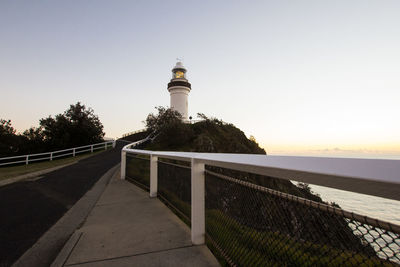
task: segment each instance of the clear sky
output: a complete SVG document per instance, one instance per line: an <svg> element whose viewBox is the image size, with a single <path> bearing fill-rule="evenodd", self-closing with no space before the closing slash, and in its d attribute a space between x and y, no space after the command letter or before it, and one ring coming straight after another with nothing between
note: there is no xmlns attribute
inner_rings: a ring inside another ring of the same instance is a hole
<svg viewBox="0 0 400 267"><path fill-rule="evenodd" d="M12 1L2 0L0 6L0 118L11 119L18 132L39 124L39 119L60 113L78 101L92 107L103 123L107 137L119 137L124 133L143 128L142 122L155 106L169 106L167 86L177 57L181 57L188 70L187 76L193 87L189 97L189 114L194 116L199 112L233 123L248 135L253 135L269 154L395 156L400 154L400 1L319 1L138 1L100 0L84 1Z"/></svg>

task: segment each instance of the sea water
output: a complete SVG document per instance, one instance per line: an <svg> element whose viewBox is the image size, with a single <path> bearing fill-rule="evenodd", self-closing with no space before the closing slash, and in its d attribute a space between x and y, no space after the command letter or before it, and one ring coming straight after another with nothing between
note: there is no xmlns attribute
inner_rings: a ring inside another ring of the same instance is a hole
<svg viewBox="0 0 400 267"><path fill-rule="evenodd" d="M344 210L388 222L393 224L400 225L400 201L351 192L320 186L310 184L309 186L314 194L318 194L322 199L324 201L329 203L334 202L340 206ZM372 239L377 238L377 236L370 236L371 240L366 239L377 252L377 255L385 259L386 259L387 255L392 262L400 263L399 257L400 253L400 242L398 238L393 241L395 242L390 244L390 250L387 246L385 240L381 239L374 242ZM383 157L383 159L400 159L397 155L396 157ZM375 242L379 243L380 246L384 247L382 252L379 247ZM381 236L385 239L389 236L383 235ZM392 238L388 238L387 240L392 240ZM349 226L353 228L351 224ZM394 233L393 236L397 236Z"/></svg>
<svg viewBox="0 0 400 267"><path fill-rule="evenodd" d="M400 201L393 200L346 191L329 188L315 185L310 185L311 190L322 198L322 200L329 203L334 202L339 205L342 209L381 220L389 222L395 224L400 225Z"/></svg>
<svg viewBox="0 0 400 267"><path fill-rule="evenodd" d="M309 184L313 192L317 194L326 202L334 202L339 205L342 209L381 220L400 225L400 201L393 200L351 192L320 186ZM306 154L308 153L292 154L281 154L279 155L292 156L305 156L320 157L343 158L356 158L377 159L398 160L400 165L400 155L396 154L360 153L355 152L353 153L332 154L328 153L314 153Z"/></svg>

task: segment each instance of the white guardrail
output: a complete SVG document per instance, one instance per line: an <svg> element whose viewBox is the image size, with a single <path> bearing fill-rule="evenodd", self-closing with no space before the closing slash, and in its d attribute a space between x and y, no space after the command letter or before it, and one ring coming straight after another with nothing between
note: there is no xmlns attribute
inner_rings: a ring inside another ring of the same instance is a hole
<svg viewBox="0 0 400 267"><path fill-rule="evenodd" d="M197 153L185 152L170 152L139 150L130 148L143 142L143 140L125 146L122 151L121 164L121 179L125 179L126 171L126 154L130 153L150 156L150 197L157 197L157 166L158 158L165 158L191 162L191 238L193 244L204 244L205 240L205 165L220 167L284 179L291 180L338 189L375 196L396 200L400 200L400 160L365 159L343 158L302 157L284 156L272 156L252 154Z"/></svg>
<svg viewBox="0 0 400 267"><path fill-rule="evenodd" d="M116 140L109 141L88 145L77 147L67 149L35 154L7 157L0 158L0 166L8 165L25 163L27 166L31 162L48 160L51 161L55 159L60 157L71 156L75 157L78 154L90 151L92 154L94 150L102 149L106 149L111 144L114 149Z"/></svg>
<svg viewBox="0 0 400 267"><path fill-rule="evenodd" d="M122 137L123 139L123 137L127 137L127 136L142 132L144 132L147 130L145 129L141 129L139 130L134 131L127 133L123 134Z"/></svg>

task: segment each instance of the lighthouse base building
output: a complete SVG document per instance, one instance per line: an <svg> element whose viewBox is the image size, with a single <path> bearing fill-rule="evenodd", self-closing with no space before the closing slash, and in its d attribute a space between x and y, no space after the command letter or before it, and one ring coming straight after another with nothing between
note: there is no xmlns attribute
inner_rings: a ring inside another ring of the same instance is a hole
<svg viewBox="0 0 400 267"><path fill-rule="evenodd" d="M172 78L168 85L168 90L170 94L170 107L175 110L179 112L182 116L183 121L188 121L188 95L191 90L191 85L186 78L186 74L187 70L186 69L181 62L177 62L175 67L172 70Z"/></svg>

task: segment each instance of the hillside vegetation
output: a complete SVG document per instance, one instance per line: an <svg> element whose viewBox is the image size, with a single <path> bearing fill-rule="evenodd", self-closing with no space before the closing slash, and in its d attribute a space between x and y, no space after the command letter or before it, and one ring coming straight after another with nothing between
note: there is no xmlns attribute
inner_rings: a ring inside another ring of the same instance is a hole
<svg viewBox="0 0 400 267"><path fill-rule="evenodd" d="M314 195L307 184L296 185L287 180L210 166L206 166L206 226L211 237L225 251L219 251L241 266L249 265L245 258L253 259L252 265L272 263L280 265L289 263L294 266L307 266L311 261L314 266L324 266L331 261L346 265L349 262L363 262L369 264L381 263L371 246L355 235L348 222L340 215L306 205L304 200L295 201L293 196L286 198L280 194L285 193L325 204L318 195ZM151 150L204 152L219 153L233 153L266 154L265 150L258 145L254 138L248 139L242 131L233 125L214 118L208 118L202 114L198 115L204 120L191 124L183 123L179 113L170 109L158 107L158 114L150 114L145 121L149 132L153 133L152 141L147 144L145 148ZM186 163L162 159L159 168L159 193L186 221L190 219L190 169L178 166ZM271 189L276 193L267 193L241 184L242 180ZM234 182L219 178L220 174L233 178ZM139 183L148 184L148 172ZM136 162L129 167L140 166L139 162ZM141 176L139 171L131 176ZM277 244L271 247L265 243Z"/></svg>
<svg viewBox="0 0 400 267"><path fill-rule="evenodd" d="M208 118L202 114L198 115L204 120L191 124L183 123L181 119L181 115L175 111L158 106L159 115L150 114L146 120L146 125L151 131L155 132L156 137L152 143L146 148L154 150L188 151L193 152L228 153L266 154L265 150L259 147L256 141L248 139L243 132L232 124L224 122L215 118Z"/></svg>
<svg viewBox="0 0 400 267"><path fill-rule="evenodd" d="M153 132L154 136L153 141L146 146L146 149L162 151L176 151L197 152L220 153L266 154L265 150L261 148L254 138L248 139L243 131L231 124L215 118L209 118L202 114L197 114L202 120L193 124L183 123L179 112L161 107L157 107L158 114L150 114L146 120L146 126L149 132ZM221 168L211 168L225 174L249 181L256 184L316 201L321 201L320 197L311 193L310 188L306 185L296 186L290 181L252 174L238 172L230 170L221 170Z"/></svg>

